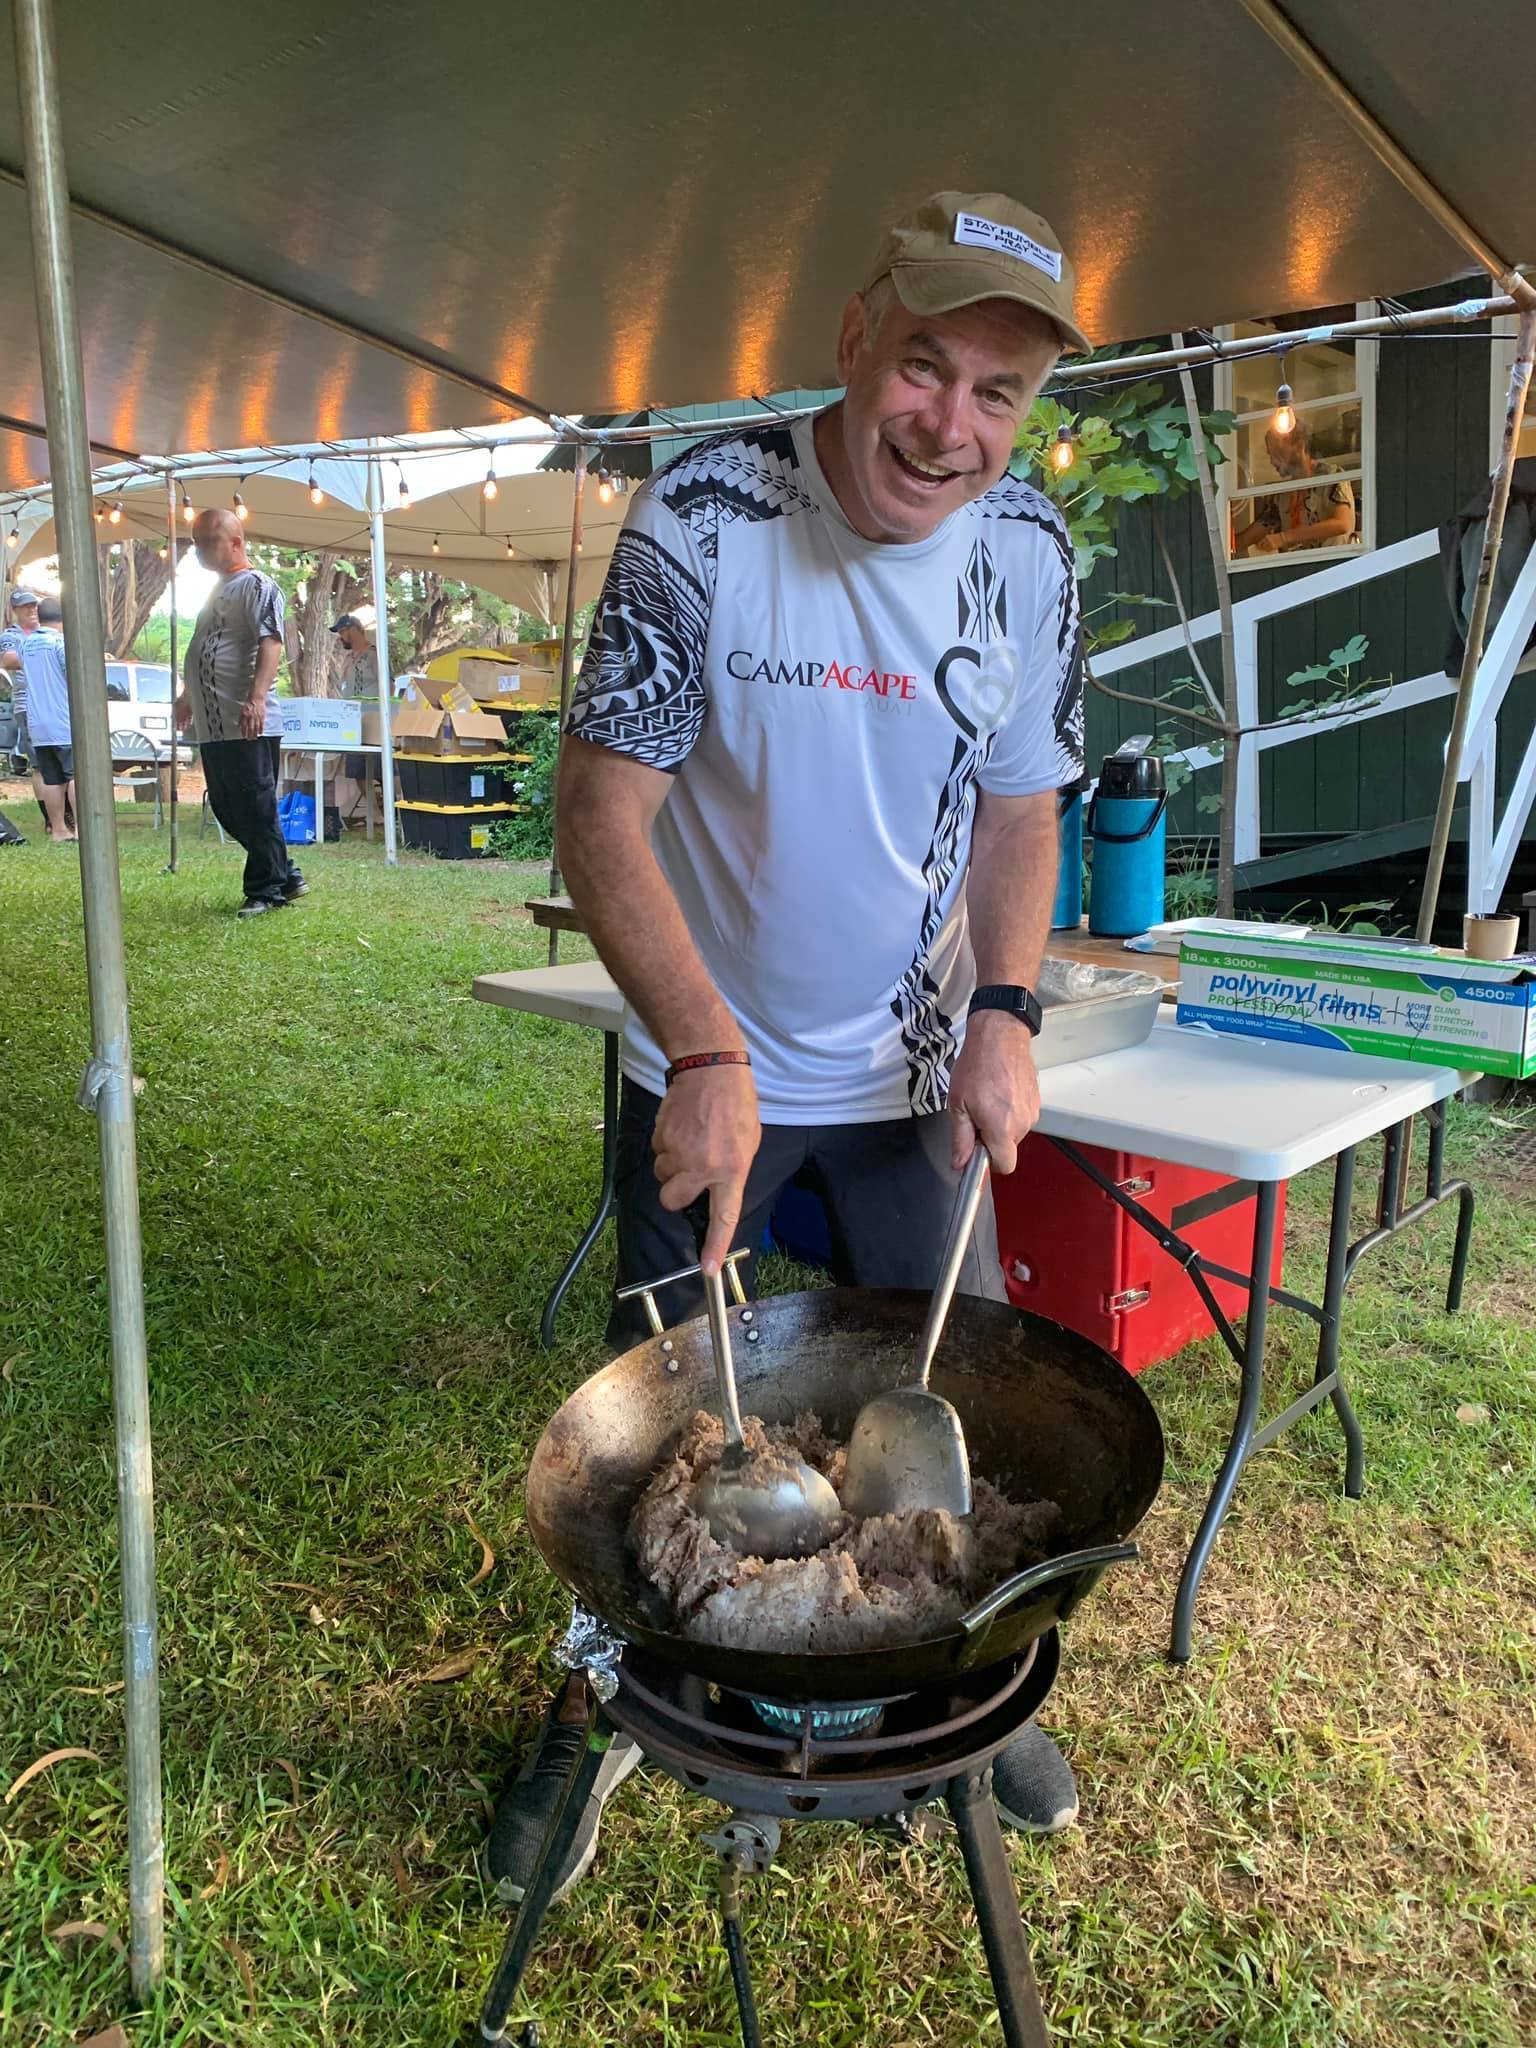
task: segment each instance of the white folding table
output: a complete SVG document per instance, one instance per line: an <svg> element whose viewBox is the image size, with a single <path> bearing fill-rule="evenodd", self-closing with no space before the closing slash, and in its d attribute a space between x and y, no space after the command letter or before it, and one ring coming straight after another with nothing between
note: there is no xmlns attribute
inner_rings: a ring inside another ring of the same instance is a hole
<svg viewBox="0 0 1536 2048"><path fill-rule="evenodd" d="M1182 1572L1174 1609L1171 1655L1188 1660L1199 1582L1248 1457L1327 1400L1332 1402L1345 1438L1345 1494L1359 1498L1364 1482L1363 1439L1339 1370L1341 1319L1347 1288L1363 1254L1454 1198L1459 1212L1447 1294L1448 1310L1459 1308L1474 1212L1472 1188L1444 1178L1444 1102L1471 1078L1452 1069L1347 1055L1182 1027L1165 1011L1144 1045L1042 1071L1040 1131L1186 1270L1241 1371L1238 1405L1228 1449ZM551 1346L559 1304L613 1209L623 998L599 962L478 976L472 990L478 999L596 1029L604 1033L604 1127L602 1183L596 1212L545 1303L540 1336ZM1245 1273L1214 1265L1099 1169L1081 1146L1135 1154L1255 1184L1256 1196L1252 1262ZM1280 1187L1296 1175L1331 1158L1336 1163L1322 1303L1270 1285ZM1318 1324L1319 1340L1313 1382L1301 1395L1260 1428L1267 1319L1271 1301L1297 1311ZM1356 1240L1350 1237L1357 1148L1376 1135L1385 1136L1376 1224ZM1407 1130L1421 1111L1430 1119L1425 1194L1405 1207L1399 1194ZM1211 1277L1248 1288L1248 1312L1241 1337L1213 1295Z"/></svg>

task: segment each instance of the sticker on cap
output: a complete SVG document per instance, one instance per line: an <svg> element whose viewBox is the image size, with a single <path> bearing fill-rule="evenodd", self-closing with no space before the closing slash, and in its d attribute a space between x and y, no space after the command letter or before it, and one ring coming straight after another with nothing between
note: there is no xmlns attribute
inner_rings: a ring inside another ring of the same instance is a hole
<svg viewBox="0 0 1536 2048"><path fill-rule="evenodd" d="M1062 274L1062 257L1060 252L1050 249L1016 228L965 212L956 214L953 239L958 244L993 248L1032 265L1060 283Z"/></svg>

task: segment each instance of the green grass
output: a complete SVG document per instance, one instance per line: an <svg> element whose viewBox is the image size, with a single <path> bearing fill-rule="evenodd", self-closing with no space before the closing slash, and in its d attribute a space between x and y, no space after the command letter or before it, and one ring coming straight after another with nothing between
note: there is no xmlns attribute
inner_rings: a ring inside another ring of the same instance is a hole
<svg viewBox="0 0 1536 2048"><path fill-rule="evenodd" d="M125 812L122 863L134 1020L158 1500L170 1909L168 1984L154 2013L129 2015L125 1964L110 1942L50 1933L80 1920L127 1934L114 1476L95 1127L71 1100L88 1048L75 856L40 844L0 854L0 1058L8 1123L0 1197L0 1787L51 1748L83 1745L104 1760L60 1762L0 1809L0 2043L45 2048L124 2019L133 2048L453 2044L477 2005L504 1926L475 1873L490 1797L538 1713L565 1604L523 1535L519 1480L544 1419L601 1357L602 1260L579 1280L552 1356L532 1342L541 1297L587 1213L597 1168L598 1058L589 1036L472 1003L474 972L543 961L546 943L519 911L537 869L383 864L363 846L314 853L311 897L280 919L236 924L237 856L191 836L179 877L162 876L165 841ZM1169 1436L1169 1483L1145 1530L1146 1562L1112 1577L1070 1626L1052 1718L1080 1772L1084 1826L1011 1853L1057 2037L1112 2048L1515 2048L1536 2036L1532 1839L1536 1837L1535 1218L1500 1150L1512 1111L1458 1113L1451 1150L1484 1191L1465 1314L1441 1311L1449 1217L1366 1264L1349 1313L1345 1353L1369 1445L1368 1499L1342 1501L1338 1435L1326 1418L1304 1423L1252 1465L1206 1584L1196 1661L1178 1672L1162 1656L1174 1576L1231 1420L1233 1370L1209 1343L1149 1376ZM789 2048L953 2048L999 2039L953 1845L915 1851L867 1834L801 1826L746 1908L769 2040ZM647 1773L615 1800L594 1875L552 1918L524 1988L551 2044L707 2048L736 2038L701 1834L714 1813ZM1315 1175L1292 1191L1291 1275L1316 1286L1327 1186ZM1273 1356L1305 1373L1307 1327L1279 1314ZM423 1676L460 1651L476 1657L458 1680Z"/></svg>

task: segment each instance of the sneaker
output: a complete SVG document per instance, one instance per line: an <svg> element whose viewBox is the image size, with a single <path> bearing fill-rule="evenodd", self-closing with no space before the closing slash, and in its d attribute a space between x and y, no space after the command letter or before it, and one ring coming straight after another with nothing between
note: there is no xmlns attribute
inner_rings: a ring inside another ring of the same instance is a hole
<svg viewBox="0 0 1536 2048"><path fill-rule="evenodd" d="M309 892L309 884L301 878L295 882L285 884L283 892L286 901L291 902Z"/></svg>
<svg viewBox="0 0 1536 2048"><path fill-rule="evenodd" d="M486 1866L498 1896L506 1902L519 1902L534 1877L547 1828L586 1739L586 1718L580 1703L585 1683L577 1677L549 1705L531 1752L498 1801L486 1853ZM558 1901L586 1872L594 1859L602 1808L615 1789L638 1767L642 1753L630 1738L617 1734L604 1758L552 1898ZM579 1710L579 1718L560 1718Z"/></svg>
<svg viewBox="0 0 1536 2048"><path fill-rule="evenodd" d="M259 899L246 899L236 912L237 918L246 919L278 911L287 906L283 900Z"/></svg>
<svg viewBox="0 0 1536 2048"><path fill-rule="evenodd" d="M1058 1746L1032 1722L1017 1738L996 1757L993 1768L993 1791L1000 1818L1011 1827L1028 1834L1051 1835L1068 1828L1078 1815L1078 1800L1074 1777Z"/></svg>

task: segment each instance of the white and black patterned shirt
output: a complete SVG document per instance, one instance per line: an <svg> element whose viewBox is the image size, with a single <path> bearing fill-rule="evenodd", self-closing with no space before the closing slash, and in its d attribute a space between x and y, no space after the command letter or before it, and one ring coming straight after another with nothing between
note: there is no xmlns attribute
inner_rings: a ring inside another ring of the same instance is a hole
<svg viewBox="0 0 1536 2048"><path fill-rule="evenodd" d="M193 710L193 736L199 744L241 738L240 711L250 698L261 641L282 639L285 609L282 594L274 580L252 567L218 581L198 616L182 672ZM282 712L274 692L268 699L264 736L282 736Z"/></svg>
<svg viewBox="0 0 1536 2048"><path fill-rule="evenodd" d="M604 585L567 730L676 776L654 834L658 857L709 973L740 1023L752 1054L764 1122L801 1125L885 1120L942 1109L975 975L963 893L977 788L1009 797L1053 790L1082 774L1082 717L1076 593L1071 552L1060 516L1036 490L1010 476L917 544L874 544L853 531L824 478L808 421L724 437L675 459L635 496ZM660 1093L665 1062L647 1030L632 1016L625 1028L625 1073Z"/></svg>

